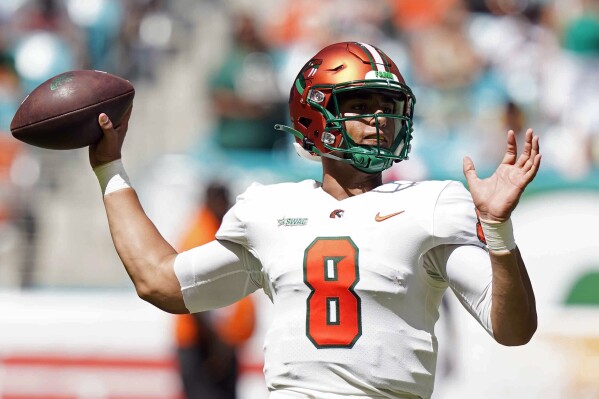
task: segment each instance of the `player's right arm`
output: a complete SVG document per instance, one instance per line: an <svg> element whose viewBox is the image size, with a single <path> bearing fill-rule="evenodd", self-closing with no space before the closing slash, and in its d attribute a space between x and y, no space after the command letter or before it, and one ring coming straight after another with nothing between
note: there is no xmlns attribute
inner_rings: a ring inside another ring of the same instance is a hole
<svg viewBox="0 0 599 399"><path fill-rule="evenodd" d="M180 255L163 237L144 211L135 191L126 185L122 185L115 190L104 195L104 202L111 235L117 252L140 297L159 308L170 313L186 313L228 305L248 294L253 287L248 281L249 276L246 272L247 257L241 245L215 242L194 249ZM99 115L99 123L104 133L101 141L89 147L90 165L96 169L119 161L121 157L121 149L127 129L130 112L123 119L121 125L114 127L104 114Z"/></svg>
<svg viewBox="0 0 599 399"><path fill-rule="evenodd" d="M133 189L122 189L104 196L104 203L111 235L116 250L129 276L134 284L137 294L143 299L168 312L175 313L189 313L184 303L180 285L174 272L174 263L177 253L172 247L162 236L143 210L136 193Z"/></svg>
<svg viewBox="0 0 599 399"><path fill-rule="evenodd" d="M174 313L188 313L184 303L180 287L173 268L177 252L162 236L145 213L135 191L130 188L124 187L103 196L111 236L117 252L140 297L145 300L166 311ZM122 147L128 126L131 110L123 117L121 124L115 127L105 114L100 114L98 120L104 134L99 142L89 147L90 164L95 171L100 167L120 160Z"/></svg>

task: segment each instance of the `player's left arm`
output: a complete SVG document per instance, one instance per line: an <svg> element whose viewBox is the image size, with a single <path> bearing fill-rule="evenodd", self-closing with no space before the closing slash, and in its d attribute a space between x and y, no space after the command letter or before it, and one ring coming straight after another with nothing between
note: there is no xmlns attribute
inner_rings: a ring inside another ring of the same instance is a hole
<svg viewBox="0 0 599 399"><path fill-rule="evenodd" d="M533 289L523 260L518 249L510 238L511 230L510 217L527 185L533 180L540 166L541 156L539 152L539 139L530 128L526 133L523 152L518 156L514 131L508 131L506 153L501 163L490 178L481 179L477 176L472 159L464 157L463 168L465 177L489 244L489 239L493 238L493 245L488 245L492 268L492 297L491 318L494 338L500 343L506 345L523 345L531 339L537 328L536 304ZM502 244L505 235L507 246Z"/></svg>

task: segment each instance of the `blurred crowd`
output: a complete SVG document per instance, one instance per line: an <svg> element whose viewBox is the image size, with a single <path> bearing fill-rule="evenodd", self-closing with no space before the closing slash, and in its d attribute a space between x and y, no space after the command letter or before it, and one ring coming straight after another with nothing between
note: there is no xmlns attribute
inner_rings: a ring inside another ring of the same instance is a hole
<svg viewBox="0 0 599 399"><path fill-rule="evenodd" d="M599 159L599 0L259 0L198 1L126 0L3 0L0 4L0 235L0 263L4 247L12 245L8 237L18 237L24 244L21 286L31 286L35 252L36 210L32 200L37 191L56 189L43 162L45 152L14 141L8 127L19 104L32 89L52 76L70 69L101 69L124 77L136 84L160 85L158 70L169 67L169 62L181 53L201 48L199 57L211 60L189 70L202 76L205 85L195 91L209 118L199 123L188 143L196 143L180 150L208 164L217 153L241 167L264 166L287 178L299 176L292 169L304 170L291 157L289 142L293 139L273 130L274 123L288 123L286 107L288 92L297 71L324 44L345 40L357 40L377 45L398 62L405 79L417 97L412 158L387 171L386 179L461 178L461 158L468 153L482 173L492 169L502 157L506 130L513 129L521 138L527 127L533 127L540 136L544 159L538 180L595 186ZM195 43L194 30L218 16L224 22L220 36Z"/></svg>
<svg viewBox="0 0 599 399"><path fill-rule="evenodd" d="M15 266L19 273L17 285L26 288L35 286L38 222L37 215L43 207L37 195L50 192L58 196L60 187L56 183L62 161L73 157L66 152L63 157L51 157L49 151L28 146L15 140L10 133L10 123L20 103L33 89L46 80L64 71L80 69L97 69L119 75L138 83L145 80L151 84L156 80L156 69L160 60L174 51L172 26L177 23L179 33L191 26L185 20L177 21L164 4L170 3L157 0L122 1L118 0L3 0L0 5L0 272Z"/></svg>
<svg viewBox="0 0 599 399"><path fill-rule="evenodd" d="M438 0L425 2L413 0L340 1L295 0L276 3L260 16L239 9L231 12L230 40L228 52L210 80L216 126L213 132L217 142L226 148L276 148L280 140L272 130L272 120L284 120L288 90L299 67L316 51L327 43L344 40L359 40L377 45L398 62L405 79L415 92L417 98L414 149L411 161L396 168L388 177L427 178L455 177L461 172L461 158L464 153L472 155L482 169L492 169L502 156L506 131L513 128L521 137L527 127L534 127L541 136L545 158L543 171L568 181L585 180L599 164L599 118L596 111L599 98L599 73L597 67L599 51L599 2L591 0Z"/></svg>

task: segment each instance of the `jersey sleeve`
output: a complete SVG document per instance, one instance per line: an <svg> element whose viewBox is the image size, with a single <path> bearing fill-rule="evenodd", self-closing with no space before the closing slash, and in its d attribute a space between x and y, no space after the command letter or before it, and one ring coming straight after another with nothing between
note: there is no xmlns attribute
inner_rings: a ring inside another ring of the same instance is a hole
<svg viewBox="0 0 599 399"><path fill-rule="evenodd" d="M424 268L445 281L465 308L485 329L493 337L491 319L492 291L492 271L490 259L486 250L472 245L440 245L428 251L424 257Z"/></svg>
<svg viewBox="0 0 599 399"><path fill-rule="evenodd" d="M485 244L478 238L477 231L477 227L478 219L476 213L475 207L469 192L460 182L454 181L450 181L440 193L436 202L433 215L433 242L435 246L444 244L473 245L485 248Z"/></svg>
<svg viewBox="0 0 599 399"><path fill-rule="evenodd" d="M247 235L247 226L249 218L252 216L251 204L255 201L256 193L261 185L257 183L253 183L246 191L238 196L234 205L225 215L219 229L216 234L216 239L234 242L241 245L252 252L252 250L249 239Z"/></svg>
<svg viewBox="0 0 599 399"><path fill-rule="evenodd" d="M242 246L235 243L217 240L181 253L175 258L174 269L180 284L186 308L192 313L214 309L229 305L247 296L261 287L261 275L259 262Z"/></svg>
<svg viewBox="0 0 599 399"><path fill-rule="evenodd" d="M430 274L434 274L445 280L458 299L462 304L486 330L489 334L493 335L490 315L491 305L492 269L485 243L479 239L477 227L478 221L474 204L470 193L460 182L450 181L439 194L435 206L433 217L433 237L434 247L427 252L425 259L425 267Z"/></svg>

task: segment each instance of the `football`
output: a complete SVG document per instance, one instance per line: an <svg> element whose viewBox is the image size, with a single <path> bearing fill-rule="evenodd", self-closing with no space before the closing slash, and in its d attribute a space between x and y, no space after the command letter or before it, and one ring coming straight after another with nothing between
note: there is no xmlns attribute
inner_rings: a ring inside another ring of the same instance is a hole
<svg viewBox="0 0 599 399"><path fill-rule="evenodd" d="M116 127L132 103L135 93L134 87L128 80L105 72L93 70L76 70L62 73L47 80L34 89L22 102L12 120L10 130L15 138L30 145L48 149L63 150L81 148L94 143L100 139L102 132L98 124L98 115L105 112Z"/></svg>

